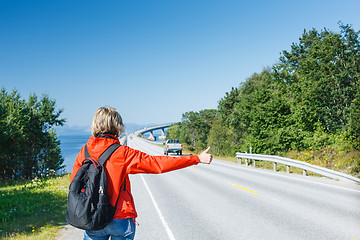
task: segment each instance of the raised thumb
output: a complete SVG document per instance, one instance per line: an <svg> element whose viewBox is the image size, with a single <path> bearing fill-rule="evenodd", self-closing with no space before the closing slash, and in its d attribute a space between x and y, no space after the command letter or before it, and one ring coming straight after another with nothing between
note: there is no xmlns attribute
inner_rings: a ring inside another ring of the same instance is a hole
<svg viewBox="0 0 360 240"><path fill-rule="evenodd" d="M204 152L207 153L210 149L210 145Z"/></svg>

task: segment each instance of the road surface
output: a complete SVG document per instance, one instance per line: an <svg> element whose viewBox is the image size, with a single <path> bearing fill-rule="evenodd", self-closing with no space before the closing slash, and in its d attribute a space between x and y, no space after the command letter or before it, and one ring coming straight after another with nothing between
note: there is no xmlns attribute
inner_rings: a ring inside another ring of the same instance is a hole
<svg viewBox="0 0 360 240"><path fill-rule="evenodd" d="M299 240L337 240L360 240L360 186L356 184L293 174L280 173L238 165L221 161L216 160L210 165L201 164L184 169L164 174L154 175L143 174L130 176L132 191L139 216L137 220L139 224L136 231L135 240L141 240L155 239L159 240L220 239L243 239L250 240L254 239ZM163 155L163 148L134 136L127 141L129 146L143 151L153 155ZM62 234L68 233L73 230L64 230Z"/></svg>

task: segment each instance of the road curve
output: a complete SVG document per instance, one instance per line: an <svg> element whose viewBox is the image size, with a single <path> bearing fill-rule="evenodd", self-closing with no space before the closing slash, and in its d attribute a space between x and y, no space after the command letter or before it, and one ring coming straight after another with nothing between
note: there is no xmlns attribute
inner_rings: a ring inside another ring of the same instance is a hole
<svg viewBox="0 0 360 240"><path fill-rule="evenodd" d="M198 239L256 239L311 240L332 239L351 240L355 239L360 240L360 186L352 183L345 183L323 178L306 177L301 175L277 173L214 160L211 165L198 165L169 173L157 175L131 175L132 190L139 215L137 220L139 224L135 239L175 239L179 240ZM161 147L156 146L143 139L133 137L128 142L129 146L154 155L162 155L163 151Z"/></svg>

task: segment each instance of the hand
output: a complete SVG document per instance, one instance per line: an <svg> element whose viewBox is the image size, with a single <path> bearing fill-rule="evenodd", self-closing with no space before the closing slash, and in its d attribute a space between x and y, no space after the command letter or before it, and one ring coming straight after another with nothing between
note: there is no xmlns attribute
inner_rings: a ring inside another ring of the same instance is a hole
<svg viewBox="0 0 360 240"><path fill-rule="evenodd" d="M200 163L209 164L211 163L212 159L212 155L208 153L208 152L210 148L209 146L208 148L199 155L198 155L200 162Z"/></svg>

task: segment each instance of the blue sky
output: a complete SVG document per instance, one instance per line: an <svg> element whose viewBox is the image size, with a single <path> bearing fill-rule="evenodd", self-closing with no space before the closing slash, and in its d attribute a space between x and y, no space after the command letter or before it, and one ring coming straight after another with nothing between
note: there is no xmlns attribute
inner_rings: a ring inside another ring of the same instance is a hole
<svg viewBox="0 0 360 240"><path fill-rule="evenodd" d="M57 102L57 107L65 109L62 117L67 119L68 126L90 126L93 114L97 107L108 105L114 106L121 114L125 122L139 124L179 122L183 112L216 108L219 100L233 87L237 87L255 72L261 72L264 67L271 66L277 62L282 50L289 50L292 42L297 42L305 29L315 28L319 30L325 28L338 32L338 21L352 25L355 30L360 30L360 1L356 0L269 1L191 0L119 0L113 1L69 0L30 0L0 0L0 87L4 87L10 93L15 87L25 99L30 93L47 94Z"/></svg>

